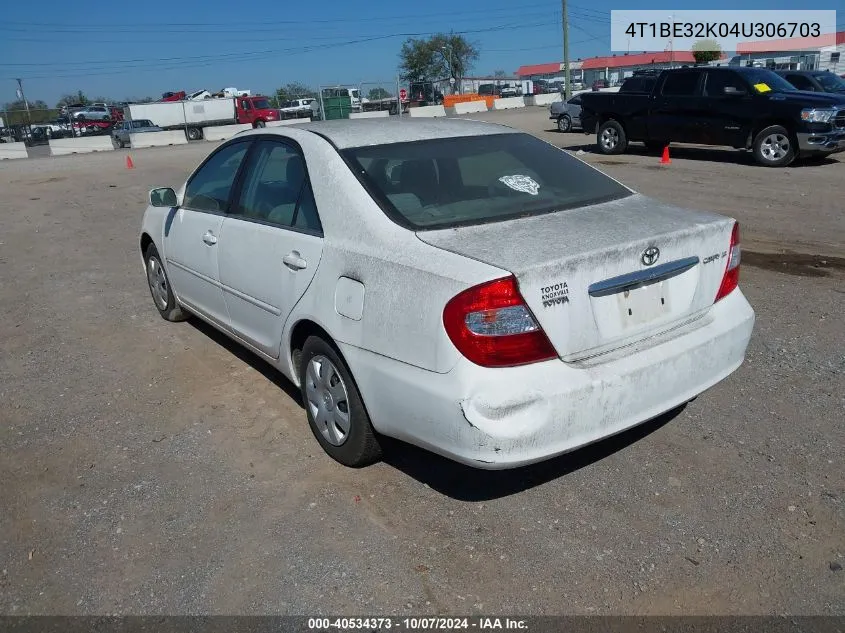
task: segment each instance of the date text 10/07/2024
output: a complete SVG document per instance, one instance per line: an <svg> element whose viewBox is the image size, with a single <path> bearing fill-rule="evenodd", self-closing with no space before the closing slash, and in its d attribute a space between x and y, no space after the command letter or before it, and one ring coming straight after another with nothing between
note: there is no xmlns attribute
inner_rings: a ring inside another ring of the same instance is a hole
<svg viewBox="0 0 845 633"><path fill-rule="evenodd" d="M479 617L468 618L464 617L447 618L441 617L406 617L400 618L378 617L367 617L335 618L309 618L307 624L309 630L320 631L348 630L385 631L394 629L414 631L433 630L476 630L480 631L513 630L528 631L527 621L517 618Z"/></svg>
<svg viewBox="0 0 845 633"><path fill-rule="evenodd" d="M697 38L738 37L751 38L755 37L764 38L820 37L822 32L821 24L813 22L736 22L732 23L726 22L630 22L624 32L628 36L635 38Z"/></svg>

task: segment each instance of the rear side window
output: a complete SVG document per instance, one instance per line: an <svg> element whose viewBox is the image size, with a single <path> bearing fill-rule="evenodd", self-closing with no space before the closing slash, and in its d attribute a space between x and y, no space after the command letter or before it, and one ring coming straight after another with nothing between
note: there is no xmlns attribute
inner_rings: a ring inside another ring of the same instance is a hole
<svg viewBox="0 0 845 633"><path fill-rule="evenodd" d="M213 212L223 212L227 209L233 183L249 146L248 142L239 142L223 147L211 156L194 175L187 185L182 206L195 210Z"/></svg>
<svg viewBox="0 0 845 633"><path fill-rule="evenodd" d="M379 204L395 221L414 230L431 229L499 221L518 217L535 215L594 204L630 195L630 191L615 181L564 152L530 135L515 133L439 139L349 149L343 151L345 158Z"/></svg>
<svg viewBox="0 0 845 633"><path fill-rule="evenodd" d="M674 72L667 75L662 90L662 94L668 96L696 96L697 89L701 73L695 72Z"/></svg>

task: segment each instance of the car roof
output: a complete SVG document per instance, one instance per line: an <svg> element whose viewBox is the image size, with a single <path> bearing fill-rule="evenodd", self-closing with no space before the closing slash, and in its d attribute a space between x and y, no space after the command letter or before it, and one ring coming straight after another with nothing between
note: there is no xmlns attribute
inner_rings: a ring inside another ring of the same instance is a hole
<svg viewBox="0 0 845 633"><path fill-rule="evenodd" d="M796 74L800 75L813 76L824 75L830 71L822 70L777 70L776 73L780 75L791 74Z"/></svg>
<svg viewBox="0 0 845 633"><path fill-rule="evenodd" d="M383 118L348 120L339 120L298 124L296 128L310 131L324 137L339 149L426 140L522 132L506 126L475 120L449 119L437 118L415 119L408 117L396 118L392 117L388 119ZM263 128L263 132L273 132L284 134L283 129Z"/></svg>

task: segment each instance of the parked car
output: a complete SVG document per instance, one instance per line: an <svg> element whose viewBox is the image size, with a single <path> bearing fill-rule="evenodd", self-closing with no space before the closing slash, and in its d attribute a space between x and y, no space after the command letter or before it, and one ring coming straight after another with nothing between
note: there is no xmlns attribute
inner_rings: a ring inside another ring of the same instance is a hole
<svg viewBox="0 0 845 633"><path fill-rule="evenodd" d="M480 84L478 90L478 94L484 96L492 96L501 97L501 88L495 84L491 83L485 84Z"/></svg>
<svg viewBox="0 0 845 633"><path fill-rule="evenodd" d="M506 97L513 97L518 96L517 88L508 84L501 85L500 93L501 97L505 98Z"/></svg>
<svg viewBox="0 0 845 633"><path fill-rule="evenodd" d="M581 95L572 96L568 101L558 101L553 103L549 106L550 110L550 119L556 121L558 131L563 132L569 132L576 128L580 128L581 124Z"/></svg>
<svg viewBox="0 0 845 633"><path fill-rule="evenodd" d="M301 98L280 102L279 107L280 114L284 118L295 118L310 117L312 112L312 103L317 100L314 98Z"/></svg>
<svg viewBox="0 0 845 633"><path fill-rule="evenodd" d="M845 94L845 80L832 72L819 70L811 71L788 70L786 71L775 71L797 89L805 91Z"/></svg>
<svg viewBox="0 0 845 633"><path fill-rule="evenodd" d="M87 106L83 108L72 112L71 115L74 120L81 121L104 121L111 120L112 116L108 106Z"/></svg>
<svg viewBox="0 0 845 633"><path fill-rule="evenodd" d="M740 248L736 221L719 215L679 209L638 194L571 155L526 133L484 121L450 120L346 120L243 132L214 149L177 192L169 188L151 190L138 242L154 306L165 320L178 321L193 313L276 367L300 389L306 417L316 440L331 457L348 466L362 466L380 458L382 436L398 437L478 468L497 469L540 461L621 432L680 406L728 376L742 364L755 314L738 287Z"/></svg>
<svg viewBox="0 0 845 633"><path fill-rule="evenodd" d="M582 98L582 125L586 134L596 131L599 151L606 154L621 154L633 140L643 142L653 150L660 150L671 142L718 145L751 150L758 164L773 167L787 166L798 156L822 156L845 150L845 96L797 91L789 82L770 70L747 67L692 67L662 71L649 94L619 93L583 93Z"/></svg>
<svg viewBox="0 0 845 633"><path fill-rule="evenodd" d="M122 148L130 144L130 134L134 134L164 131L158 126L157 126L147 119L124 121L114 128L112 132L112 136L117 146Z"/></svg>

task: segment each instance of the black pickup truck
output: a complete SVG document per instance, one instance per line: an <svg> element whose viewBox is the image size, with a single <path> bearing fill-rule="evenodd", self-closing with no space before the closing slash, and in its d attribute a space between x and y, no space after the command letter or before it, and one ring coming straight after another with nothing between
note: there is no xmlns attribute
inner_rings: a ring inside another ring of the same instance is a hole
<svg viewBox="0 0 845 633"><path fill-rule="evenodd" d="M787 166L797 157L822 156L845 150L845 96L799 91L776 73L764 69L744 67L685 67L661 72L649 94L625 93L582 93L581 121L585 133L596 132L599 151L606 154L621 154L632 141L644 142L651 150L659 151L671 142L724 146L752 150L758 164L774 167Z"/></svg>

